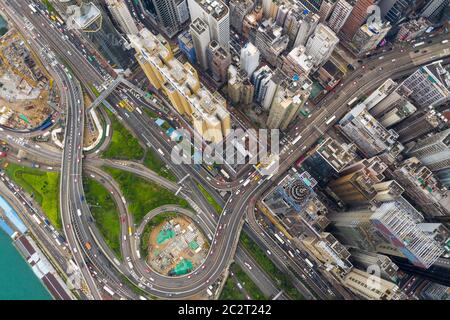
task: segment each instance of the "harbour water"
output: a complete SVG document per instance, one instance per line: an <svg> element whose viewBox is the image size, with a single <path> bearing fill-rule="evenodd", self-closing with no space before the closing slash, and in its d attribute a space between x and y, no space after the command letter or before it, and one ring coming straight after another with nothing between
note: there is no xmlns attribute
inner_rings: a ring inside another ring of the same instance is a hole
<svg viewBox="0 0 450 320"><path fill-rule="evenodd" d="M12 239L4 232L0 229L0 300L52 300L51 296L37 277L12 243Z"/></svg>
<svg viewBox="0 0 450 320"><path fill-rule="evenodd" d="M7 23L6 21L0 13L0 36L2 36L6 33L8 29L7 27Z"/></svg>

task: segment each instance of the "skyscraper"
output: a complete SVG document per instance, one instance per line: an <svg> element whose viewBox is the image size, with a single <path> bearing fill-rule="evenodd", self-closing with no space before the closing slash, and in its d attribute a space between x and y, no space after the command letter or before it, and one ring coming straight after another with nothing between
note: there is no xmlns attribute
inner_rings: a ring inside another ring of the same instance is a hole
<svg viewBox="0 0 450 320"><path fill-rule="evenodd" d="M404 81L402 85L412 92L410 97L415 103L417 107L425 108L431 106L437 106L450 99L450 72L439 62L434 62L425 66L421 67Z"/></svg>
<svg viewBox="0 0 450 320"><path fill-rule="evenodd" d="M165 34L169 37L175 36L181 29L181 23L178 7L186 0L142 0L143 5L144 7L156 21Z"/></svg>
<svg viewBox="0 0 450 320"><path fill-rule="evenodd" d="M335 5L328 22L327 24L335 33L339 33L339 32L347 20L351 13L353 9L353 6L346 1L344 0L338 0Z"/></svg>
<svg viewBox="0 0 450 320"><path fill-rule="evenodd" d="M260 57L260 53L258 49L251 43L249 42L243 46L241 50L240 59L240 63L241 69L245 70L247 73L249 77L251 77L254 71L255 71L259 64Z"/></svg>
<svg viewBox="0 0 450 320"><path fill-rule="evenodd" d="M135 22L126 4L123 0L107 0L108 9L110 10L111 14L116 21L120 26L123 32L127 34L137 34L138 30Z"/></svg>
<svg viewBox="0 0 450 320"><path fill-rule="evenodd" d="M316 67L323 65L331 56L335 48L339 41L339 39L333 31L328 27L323 24L319 24L315 30L314 34L310 37L306 45L306 53L314 58Z"/></svg>
<svg viewBox="0 0 450 320"><path fill-rule="evenodd" d="M231 124L230 115L227 110L225 100L219 99L201 84L196 70L187 62L183 64L175 58L169 46L163 43L147 29L142 29L138 35L129 35L130 40L133 47L137 52L136 57L140 65L153 86L164 91L171 103L178 113L187 115L191 119L194 129L206 140L215 143L220 143L228 133L231 128Z"/></svg>
<svg viewBox="0 0 450 320"><path fill-rule="evenodd" d="M192 22L198 18L202 19L208 26L211 40L215 40L219 43L221 47L228 51L229 49L230 31L229 7L220 0L188 0L188 3L191 20Z"/></svg>
<svg viewBox="0 0 450 320"><path fill-rule="evenodd" d="M197 63L205 70L209 69L208 68L208 64L207 53L206 51L211 40L208 26L202 19L198 18L193 20L190 26L190 31L197 59Z"/></svg>
<svg viewBox="0 0 450 320"><path fill-rule="evenodd" d="M377 1L375 0L356 0L356 2L351 13L344 24L341 29L341 33L346 40L349 41L352 39L358 30L366 21L368 17L367 9Z"/></svg>
<svg viewBox="0 0 450 320"><path fill-rule="evenodd" d="M431 0L424 8L422 12L421 11L421 16L425 17L429 19L433 19L437 17L448 4L449 4L450 0Z"/></svg>

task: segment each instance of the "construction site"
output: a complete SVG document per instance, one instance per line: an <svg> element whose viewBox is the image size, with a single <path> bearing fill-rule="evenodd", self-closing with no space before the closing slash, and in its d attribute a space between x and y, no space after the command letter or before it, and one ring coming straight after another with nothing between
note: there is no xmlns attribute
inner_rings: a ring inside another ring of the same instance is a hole
<svg viewBox="0 0 450 320"><path fill-rule="evenodd" d="M7 33L0 38L0 124L9 128L20 130L32 129L38 127L48 119L53 112L53 109L50 104L57 105L57 97L52 96L51 90L51 80L45 69L29 49L26 43L14 29L10 29Z"/></svg>
<svg viewBox="0 0 450 320"><path fill-rule="evenodd" d="M198 267L205 260L208 250L208 245L202 233L189 218L182 216L177 216L156 226L150 233L148 256L148 262L152 269L161 274L172 276L179 276L190 273Z"/></svg>

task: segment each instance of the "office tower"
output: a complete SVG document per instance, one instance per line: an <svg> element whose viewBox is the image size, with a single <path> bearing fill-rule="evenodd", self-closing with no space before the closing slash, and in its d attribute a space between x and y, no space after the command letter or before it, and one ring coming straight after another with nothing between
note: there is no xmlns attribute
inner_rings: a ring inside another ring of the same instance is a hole
<svg viewBox="0 0 450 320"><path fill-rule="evenodd" d="M341 244L331 233L326 232L322 232L317 236L309 236L302 240L303 244L308 251L312 255L326 266L328 271L333 272L337 277L342 278L349 272L352 270L353 266L349 260L350 254L346 247Z"/></svg>
<svg viewBox="0 0 450 320"><path fill-rule="evenodd" d="M289 53L283 60L282 70L290 77L297 76L307 77L313 69L315 62L314 58L311 56L306 54L306 48L301 45L300 46L294 47Z"/></svg>
<svg viewBox="0 0 450 320"><path fill-rule="evenodd" d="M379 118L380 123L385 127L388 128L404 120L414 113L417 110L414 105L412 105L408 100L407 103L403 105L398 105L396 106L392 109ZM400 137L398 141L401 141Z"/></svg>
<svg viewBox="0 0 450 320"><path fill-rule="evenodd" d="M163 43L147 29L142 29L138 35L129 35L130 40L133 47L137 51L136 58L153 86L157 89L161 89L165 92L173 107L181 114L185 114L191 118L195 130L206 140L215 143L220 143L228 133L231 128L231 123L230 116L226 108L226 104L223 100L216 97L201 84L196 70L188 63L183 64L175 59L169 45Z"/></svg>
<svg viewBox="0 0 450 320"><path fill-rule="evenodd" d="M246 39L252 42L255 42L256 34L257 29L261 21L263 20L262 7L258 5L254 7L253 11L245 16L244 19L242 29L242 36Z"/></svg>
<svg viewBox="0 0 450 320"><path fill-rule="evenodd" d="M229 50L230 32L230 27L229 8L220 0L188 0L188 3L191 21L195 21L198 18L202 19L208 26L211 40L215 40L219 43L221 47L228 51Z"/></svg>
<svg viewBox="0 0 450 320"><path fill-rule="evenodd" d="M393 172L393 176L405 189L406 195L416 203L421 208L423 213L430 218L435 217L450 216L450 199L447 199L448 190L440 183L435 175L415 157L413 157L404 161L396 167Z"/></svg>
<svg viewBox="0 0 450 320"><path fill-rule="evenodd" d="M126 4L123 0L107 0L106 2L111 13L116 22L119 24L122 31L127 34L137 34L138 30L135 22Z"/></svg>
<svg viewBox="0 0 450 320"><path fill-rule="evenodd" d="M450 298L450 289L448 286L442 285L437 283L429 282L423 289L420 294L421 298L425 299L426 300L449 300Z"/></svg>
<svg viewBox="0 0 450 320"><path fill-rule="evenodd" d="M385 98L393 92L397 88L398 84L389 78L367 97L363 102L372 115L377 116L383 112L391 109L385 110L390 107L391 102L387 103L387 106L383 106L380 111L376 111L375 114L373 108L379 104L384 101Z"/></svg>
<svg viewBox="0 0 450 320"><path fill-rule="evenodd" d="M196 62L196 56L195 49L193 41L192 36L189 32L190 31L183 31L178 37L178 45L180 49L180 51L184 53L188 59L191 64L195 64Z"/></svg>
<svg viewBox="0 0 450 320"><path fill-rule="evenodd" d="M394 283L375 276L361 270L355 268L346 275L343 281L343 285L359 296L365 299L370 300L402 300L406 299L406 295L403 294L398 286Z"/></svg>
<svg viewBox="0 0 450 320"><path fill-rule="evenodd" d="M399 135L392 129L388 130L379 123L367 110L365 104L359 104L343 117L339 123L339 127L346 136L357 145L360 150L368 157L379 155L388 163L394 162L397 157L404 148L402 144L397 141Z"/></svg>
<svg viewBox="0 0 450 320"><path fill-rule="evenodd" d="M253 73L259 65L260 55L258 48L254 46L251 42L248 42L242 47L240 55L240 67L246 72L249 77L251 77Z"/></svg>
<svg viewBox="0 0 450 320"><path fill-rule="evenodd" d="M333 51L339 41L339 39L333 31L329 28L323 24L319 24L316 29L313 35L309 39L306 45L306 53L314 58L315 62L315 66L318 67L322 65L330 58Z"/></svg>
<svg viewBox="0 0 450 320"><path fill-rule="evenodd" d="M275 20L274 20L277 26L283 27L284 24L289 11L290 11L289 5L285 3L281 3L281 4L278 8L277 14Z"/></svg>
<svg viewBox="0 0 450 320"><path fill-rule="evenodd" d="M381 7L381 12L382 18L387 21L392 25L397 25L405 20L409 13L413 12L416 0L389 0L387 1L382 1L380 5ZM387 3L385 7L383 7L383 3Z"/></svg>
<svg viewBox="0 0 450 320"><path fill-rule="evenodd" d="M335 2L327 0L324 0L321 5L318 14L319 18L319 22L324 23L332 13L336 4Z"/></svg>
<svg viewBox="0 0 450 320"><path fill-rule="evenodd" d="M210 42L207 50L208 64L210 70L214 80L218 82L222 82L226 81L228 68L231 63L231 56L229 52L224 49L219 45L217 41L214 40Z"/></svg>
<svg viewBox="0 0 450 320"><path fill-rule="evenodd" d="M323 0L302 0L301 2L302 6L303 6L310 11L317 13L320 9Z"/></svg>
<svg viewBox="0 0 450 320"><path fill-rule="evenodd" d="M228 69L228 85L227 89L229 98L234 105L247 105L252 103L254 94L254 86L250 81L247 73L243 70L239 68L234 65L230 65Z"/></svg>
<svg viewBox="0 0 450 320"><path fill-rule="evenodd" d="M352 247L367 251L376 251L381 253L403 257L407 259L416 266L427 269L441 256L444 251L443 246L432 237L424 231L420 225L423 221L423 216L410 204L404 198L400 198L394 201L384 203L373 211L367 209L344 212L334 213L328 215L333 227L334 233L342 242Z"/></svg>
<svg viewBox="0 0 450 320"><path fill-rule="evenodd" d="M352 49L357 55L361 55L376 48L378 45L385 37L391 28L390 23L384 23L380 22L374 22L370 25L364 24L356 33L352 40L350 45Z"/></svg>
<svg viewBox="0 0 450 320"><path fill-rule="evenodd" d="M287 30L288 34L290 38L290 46L293 42L294 47L301 45L306 45L307 41L317 28L319 21L320 17L316 14L312 12L306 10L302 10L301 7L296 7L295 11L291 11L288 17L289 25L285 24L285 27L290 26Z"/></svg>
<svg viewBox="0 0 450 320"><path fill-rule="evenodd" d="M253 8L254 4L253 0L230 0L228 4L230 12L230 24L235 30L238 34L242 34L243 21L245 16L250 13Z"/></svg>
<svg viewBox="0 0 450 320"><path fill-rule="evenodd" d="M265 110L269 110L270 106L271 105L276 88L275 82L270 81L273 75L273 71L271 70L269 66L265 65L260 68L253 73L251 80L255 87L254 94L255 101L262 106Z"/></svg>
<svg viewBox="0 0 450 320"><path fill-rule="evenodd" d="M423 18L418 18L420 19L411 20L400 25L399 27L400 27L398 32L396 36L396 41L410 41L419 37L423 35L427 29L431 26L430 22L427 19Z"/></svg>
<svg viewBox="0 0 450 320"><path fill-rule="evenodd" d="M406 120L396 125L392 128L399 134L399 141L403 143L409 142L417 139L433 131L437 131L446 127L448 121L441 113L437 112L433 109L428 108L420 112L417 112Z"/></svg>
<svg viewBox="0 0 450 320"><path fill-rule="evenodd" d="M395 181L391 181L383 182L384 178L383 172L388 168L375 156L374 158L362 160L358 165L349 166L343 170L340 177L330 182L328 186L338 198L348 205L355 206L379 205L383 202L397 199L404 191L402 187Z"/></svg>
<svg viewBox="0 0 450 320"><path fill-rule="evenodd" d="M365 101L367 101L371 107L369 111L371 115L381 120L385 116L390 112L394 110L403 110L407 113L417 110L416 106L412 103L409 97L412 93L408 89L402 86L398 86L396 83L389 79L368 97Z"/></svg>
<svg viewBox="0 0 450 320"><path fill-rule="evenodd" d="M338 34L350 15L353 9L353 6L346 1L344 0L338 0L335 6L327 24L336 34Z"/></svg>
<svg viewBox="0 0 450 320"><path fill-rule="evenodd" d="M419 141L408 151L408 155L416 157L432 171L436 173L439 176L446 177L450 169L450 129L438 133ZM442 181L447 187L449 186L446 181Z"/></svg>
<svg viewBox="0 0 450 320"><path fill-rule="evenodd" d="M317 183L309 174L307 171L301 172L297 172L289 171L279 184L269 192L262 202L265 208L267 208L269 215L278 219L286 230L293 236L297 236L301 234L307 224L316 231L320 232L330 223L326 217L327 209L323 203L319 200L317 195L313 189Z"/></svg>
<svg viewBox="0 0 450 320"><path fill-rule="evenodd" d="M265 20L259 27L257 31L255 42L256 47L259 49L262 56L269 63L274 66L277 65L277 61L282 52L287 48L289 40L288 36L282 34L282 28L276 25L269 20Z"/></svg>
<svg viewBox="0 0 450 320"><path fill-rule="evenodd" d="M431 0L424 8L421 13L421 16L425 17L431 20L432 20L439 16L446 6L448 6L450 1L448 0Z"/></svg>
<svg viewBox="0 0 450 320"><path fill-rule="evenodd" d="M352 39L358 30L366 21L369 15L366 10L377 1L375 0L357 0L355 4L351 13L342 27L340 31L343 37L348 41Z"/></svg>
<svg viewBox="0 0 450 320"><path fill-rule="evenodd" d="M298 80L289 79L286 74L279 69L277 69L274 76L269 80L274 83L276 87L272 103L271 104L267 123L268 128L285 130L289 125L298 115L299 110L306 102L311 92L312 82L309 78L302 78Z"/></svg>
<svg viewBox="0 0 450 320"><path fill-rule="evenodd" d="M142 0L143 6L156 21L158 25L168 37L172 37L176 35L182 28L182 23L180 19L179 8L181 9L185 4L185 0Z"/></svg>
<svg viewBox="0 0 450 320"><path fill-rule="evenodd" d="M355 266L359 269L369 271L379 271L380 277L385 280L396 282L398 278L397 273L399 269L398 267L388 256L372 252L362 250L355 248L350 248L350 259Z"/></svg>
<svg viewBox="0 0 450 320"><path fill-rule="evenodd" d="M190 27L190 31L192 38L193 43L195 50L197 62L204 70L208 70L208 60L206 51L208 47L211 40L210 37L209 29L206 23L201 19L197 18L191 23Z"/></svg>
<svg viewBox="0 0 450 320"><path fill-rule="evenodd" d="M444 68L440 62L438 61L419 68L419 69L406 79L402 84L403 86L412 91L410 97L415 103L417 107L425 108L431 106L437 106L445 102L450 99L450 72Z"/></svg>
<svg viewBox="0 0 450 320"><path fill-rule="evenodd" d="M310 155L303 161L302 166L306 168L319 182L320 186L325 186L329 179L335 176L354 161L356 156L356 146L353 144L340 143L328 136L324 141L317 146L314 152L310 152Z"/></svg>

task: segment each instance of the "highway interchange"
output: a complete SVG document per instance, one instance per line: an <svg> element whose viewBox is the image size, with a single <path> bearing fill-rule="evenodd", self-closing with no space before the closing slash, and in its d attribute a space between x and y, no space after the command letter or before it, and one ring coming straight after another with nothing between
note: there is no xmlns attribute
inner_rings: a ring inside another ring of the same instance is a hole
<svg viewBox="0 0 450 320"><path fill-rule="evenodd" d="M274 253L281 264L295 270L296 274L305 276L304 280L309 288L304 287L300 282L297 286L307 298L331 298L346 296L346 292L327 284L319 287L301 262L301 257L285 259L285 251L258 222L255 216L255 204L291 166L303 154L341 117L348 111L347 103L355 97L359 97L375 88L389 77L398 78L411 72L422 64L448 57L450 49L439 42L427 47L428 52L414 53L412 48L397 48L385 54L382 60L377 57L366 62L364 69L360 68L349 76L336 91L332 98L324 98L311 118L303 120L286 135L289 142L299 136L305 137L294 145L290 142L283 146L278 173L269 180L254 180L257 174L250 165L243 174L252 178L249 184L244 186L238 182L241 178L229 182L214 179L202 167L198 170L188 165L171 165L170 156L173 144L146 115L136 111L130 112L116 106L121 97L118 91L126 89L127 98L142 108L157 109L158 105L140 95L135 95L139 90L121 83L104 101L127 127L131 129L141 142L154 150L162 150L164 159L179 180L185 179L180 185L171 183L134 164L112 162L108 165L126 170L156 182L174 192L181 186L180 196L188 200L196 211L199 224L211 238L211 248L203 265L190 275L175 277L167 277L151 271L137 253L139 244L135 241L122 241L123 256L131 258L133 267L119 262L105 243L92 220L88 205L85 201L82 180L82 170L103 180L114 193L117 204L126 215L126 223L122 225L122 236L129 237L129 228L135 229L132 217L119 197L120 189L105 173L97 168L106 163L97 159L83 158L82 147L85 109L80 84L93 96L92 87L106 88L112 76L99 69L100 65L92 66L84 55L82 47L69 41L60 42L60 31L48 26L50 22L45 16L31 13L27 6L31 1L14 2L2 0L1 2L11 17L24 16L32 23L39 34L34 40L37 48L50 48L57 57L69 65L75 76L71 77L63 65L57 63L52 69L62 92L62 105L66 106L65 146L62 154L43 148L20 146L31 153L60 165L62 176L60 193L62 218L67 242L88 286L91 298L101 299L103 295L91 271L92 267L105 284L123 298L136 298L136 293L123 285L123 276L152 296L167 298L186 298L202 292L222 276L234 259L242 262L250 260L242 248L237 250L238 256L234 258L242 226L246 220L245 231L249 232L266 249ZM230 197L225 201L222 214L217 217L196 186L199 182L216 198L220 199L219 191L231 191ZM18 143L13 133L0 132L11 144ZM87 250L84 245L87 241L92 244L92 249ZM327 120L336 115L336 121L327 124ZM23 21L15 20L16 26L23 26ZM269 280L264 286L272 285ZM82 215L76 214L79 208Z"/></svg>

